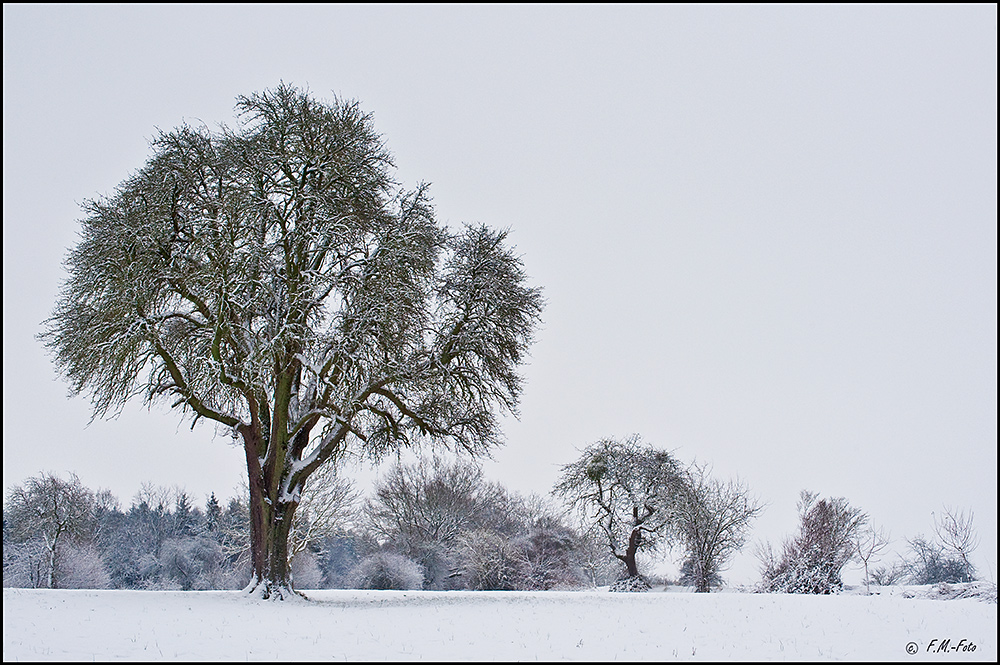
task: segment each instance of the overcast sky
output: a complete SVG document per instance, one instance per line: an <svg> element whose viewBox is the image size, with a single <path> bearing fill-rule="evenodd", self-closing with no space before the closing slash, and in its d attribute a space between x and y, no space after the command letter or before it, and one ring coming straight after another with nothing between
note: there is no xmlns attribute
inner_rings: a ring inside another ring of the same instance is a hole
<svg viewBox="0 0 1000 665"><path fill-rule="evenodd" d="M534 285L543 286L548 305L528 366L520 420L505 420L507 444L483 467L488 477L518 491L545 494L580 448L602 437L638 434L682 460L708 462L720 477L740 476L767 505L753 536L776 544L795 528L795 503L802 488L849 499L890 531L900 552L907 537L932 534L932 513L946 505L974 511L982 545L973 560L995 580L997 543L996 5L830 6L191 6L47 6L3 4L3 472L4 490L41 471L76 472L88 487L111 489L126 506L143 482L184 488L197 498L234 495L243 471L242 453L206 424L191 430L165 408L130 407L116 420L90 422L89 400L69 393L35 336L54 305L68 249L76 243L83 200L108 194L149 156L149 139L184 122L234 125L234 98L286 82L308 88L315 96L356 98L374 117L406 186L429 181L440 220L453 226L469 221L508 229ZM733 565L732 581L755 582L757 564L748 553Z"/></svg>

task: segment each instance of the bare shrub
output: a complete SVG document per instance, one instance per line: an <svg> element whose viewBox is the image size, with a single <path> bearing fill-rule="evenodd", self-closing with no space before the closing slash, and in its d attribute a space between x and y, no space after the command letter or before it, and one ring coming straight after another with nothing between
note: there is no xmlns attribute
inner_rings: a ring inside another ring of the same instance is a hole
<svg viewBox="0 0 1000 665"><path fill-rule="evenodd" d="M204 590L218 588L221 576L221 564L223 557L223 551L220 545L214 541L204 537L191 537L187 538L172 538L165 540L160 549L159 556L160 574L163 579L171 581L184 590Z"/></svg>
<svg viewBox="0 0 1000 665"><path fill-rule="evenodd" d="M919 585L946 583L963 583L975 581L975 571L968 562L949 552L942 545L930 541L920 536L908 540L910 555L905 561L905 568L908 574L908 582Z"/></svg>
<svg viewBox="0 0 1000 665"><path fill-rule="evenodd" d="M501 534L491 530L481 529L462 534L460 549L462 555L465 584L467 588L475 590L513 590L519 588L520 581L525 578L529 563L521 547Z"/></svg>
<svg viewBox="0 0 1000 665"><path fill-rule="evenodd" d="M576 560L578 545L578 536L574 530L553 517L542 517L530 526L527 533L518 540L525 564L519 587L528 590L540 590L578 588L586 584L586 578L583 570Z"/></svg>
<svg viewBox="0 0 1000 665"><path fill-rule="evenodd" d="M523 533L523 522L526 509L521 500L500 485L485 480L481 468L472 461L435 456L430 459L422 458L415 464L394 464L375 487L374 496L364 504L360 524L381 547L399 552L423 566L426 589L458 589L468 584L468 576L462 574L465 559L479 565L480 549L490 541L468 536L474 532L492 532L505 541L516 539Z"/></svg>

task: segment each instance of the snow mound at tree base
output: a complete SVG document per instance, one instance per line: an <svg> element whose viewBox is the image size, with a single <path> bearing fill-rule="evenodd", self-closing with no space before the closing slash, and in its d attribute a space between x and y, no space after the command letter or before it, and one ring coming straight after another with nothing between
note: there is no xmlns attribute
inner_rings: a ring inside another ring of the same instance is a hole
<svg viewBox="0 0 1000 665"><path fill-rule="evenodd" d="M632 577L617 581L609 587L609 592L646 592L651 590L651 586L643 577Z"/></svg>

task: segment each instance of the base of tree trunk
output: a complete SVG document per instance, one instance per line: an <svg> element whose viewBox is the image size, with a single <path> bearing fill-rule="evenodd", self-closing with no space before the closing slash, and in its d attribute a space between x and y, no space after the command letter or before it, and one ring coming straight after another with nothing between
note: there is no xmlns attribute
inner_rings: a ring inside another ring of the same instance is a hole
<svg viewBox="0 0 1000 665"><path fill-rule="evenodd" d="M242 591L255 599L273 601L308 601L309 599L302 593L293 589L288 583L279 583L269 580L261 580L254 578L250 582Z"/></svg>
<svg viewBox="0 0 1000 665"><path fill-rule="evenodd" d="M618 580L609 587L609 591L614 592L648 592L652 587L642 576L636 576Z"/></svg>

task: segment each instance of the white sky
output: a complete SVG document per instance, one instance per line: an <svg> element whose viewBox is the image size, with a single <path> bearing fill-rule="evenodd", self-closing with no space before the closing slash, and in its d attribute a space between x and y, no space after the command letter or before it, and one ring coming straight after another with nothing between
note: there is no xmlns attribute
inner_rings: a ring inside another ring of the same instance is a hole
<svg viewBox="0 0 1000 665"><path fill-rule="evenodd" d="M931 533L932 516L945 505L973 509L982 544L974 560L991 576L997 562L996 261L996 6L258 6L41 6L4 3L3 332L3 489L43 470L78 473L88 487L111 489L126 505L144 481L230 497L240 481L243 455L205 425L191 431L166 409L129 408L116 420L91 423L88 399L72 398L35 337L54 303L67 250L76 242L81 201L106 194L148 158L148 139L183 122L233 125L234 98L288 81L319 96L356 98L373 114L407 186L428 180L441 220L507 226L534 284L544 287L548 304L526 376L521 421L506 421L507 443L484 468L488 476L516 491L546 493L579 448L601 437L638 434L682 459L710 462L719 476L740 475L767 505L753 538L776 543L795 528L795 502L801 488L847 498L891 531L899 550L905 537ZM756 563L748 556L731 571L735 581L755 580Z"/></svg>

